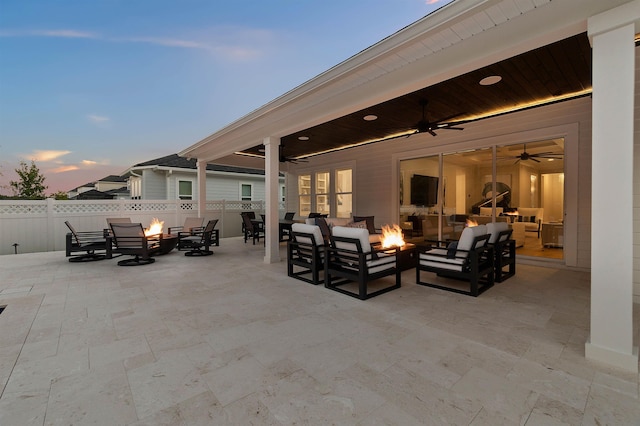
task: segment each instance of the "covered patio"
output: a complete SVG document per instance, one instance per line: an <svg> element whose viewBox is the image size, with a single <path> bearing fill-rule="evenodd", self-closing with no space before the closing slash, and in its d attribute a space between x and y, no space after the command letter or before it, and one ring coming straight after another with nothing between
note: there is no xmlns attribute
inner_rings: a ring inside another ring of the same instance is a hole
<svg viewBox="0 0 640 426"><path fill-rule="evenodd" d="M564 211L554 223L562 225L563 265L591 272L590 334L585 338L586 357L638 373L638 349L634 342L634 304L640 300L640 283L637 277L637 220L634 153L638 146L637 114L640 25L640 0L522 0L456 0L277 98L180 152L184 156L198 159L200 174L200 210L205 210L203 172L208 161L251 162L265 166L267 215L265 262L280 262L277 234L277 208L282 198L275 178L281 170L287 173L287 210L302 211L302 197L337 197L339 190L315 191L312 183L307 190L297 179L312 180L346 171L353 174L352 200L354 216L375 215L378 225L400 222L401 161L430 157L439 159L438 168L428 176L440 178L439 194L444 195L444 156L484 149L494 158L489 170L473 177L478 181L485 177L498 184L497 150L521 142L521 161L530 158L523 145L533 142L561 139L565 149L563 173ZM532 190L531 199L519 207L540 207ZM471 180L470 176L449 176L449 188L456 178ZM470 199L470 192L459 192L460 199ZM327 210L334 214L337 200ZM486 86L486 77L496 84Z"/></svg>
<svg viewBox="0 0 640 426"><path fill-rule="evenodd" d="M285 263L263 263L264 247L243 243L242 238L225 238L212 257L191 259L176 251L158 258L155 264L132 268L116 267L116 259L83 264L69 263L62 252L0 256L0 306L5 306L0 318L0 425L67 424L273 424L493 424L637 424L640 420L639 375L584 359L584 342L589 333L590 275L585 272L521 264L517 275L476 299L415 285L414 270L404 272L401 288L365 303L288 277ZM635 312L635 346L638 342L640 312Z"/></svg>

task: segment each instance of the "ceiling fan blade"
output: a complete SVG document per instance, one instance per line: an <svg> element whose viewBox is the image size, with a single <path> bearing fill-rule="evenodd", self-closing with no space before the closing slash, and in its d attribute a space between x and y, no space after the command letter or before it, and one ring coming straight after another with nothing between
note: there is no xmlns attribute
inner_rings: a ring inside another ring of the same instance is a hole
<svg viewBox="0 0 640 426"><path fill-rule="evenodd" d="M537 158L529 157L529 159L535 162L541 163L540 162L540 160L535 159Z"/></svg>
<svg viewBox="0 0 640 426"><path fill-rule="evenodd" d="M428 129L427 131L433 136L437 136L437 134L435 133L433 129Z"/></svg>
<svg viewBox="0 0 640 426"><path fill-rule="evenodd" d="M536 154L535 157L542 158L557 159L561 159L563 158L563 154Z"/></svg>

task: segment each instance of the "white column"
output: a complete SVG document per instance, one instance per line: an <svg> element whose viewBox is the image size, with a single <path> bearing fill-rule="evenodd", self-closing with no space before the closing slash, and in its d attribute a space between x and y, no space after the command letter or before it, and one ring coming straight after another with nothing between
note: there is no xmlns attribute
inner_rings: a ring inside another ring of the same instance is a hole
<svg viewBox="0 0 640 426"><path fill-rule="evenodd" d="M197 160L197 170L198 192L198 217L202 218L205 216L206 208L206 172L207 162L202 160Z"/></svg>
<svg viewBox="0 0 640 426"><path fill-rule="evenodd" d="M265 193L266 207L265 212L267 221L265 224L265 242L266 248L264 260L265 263L275 263L280 261L279 238L279 154L280 138L266 137L263 142L265 149Z"/></svg>
<svg viewBox="0 0 640 426"><path fill-rule="evenodd" d="M634 20L640 19L640 0L589 18L588 30L593 52L592 153L591 298L591 324L590 337L585 346L585 357L634 372L638 372L638 349L633 347L633 131L635 58L634 53Z"/></svg>

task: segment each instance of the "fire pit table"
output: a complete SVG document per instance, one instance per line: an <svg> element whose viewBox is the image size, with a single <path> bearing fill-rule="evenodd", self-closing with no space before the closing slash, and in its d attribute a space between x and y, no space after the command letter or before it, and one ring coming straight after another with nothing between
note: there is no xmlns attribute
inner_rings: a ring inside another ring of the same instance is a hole
<svg viewBox="0 0 640 426"><path fill-rule="evenodd" d="M172 251L177 245L178 241L178 234L163 234L160 243L160 249L158 253L159 255L163 255L168 253Z"/></svg>
<svg viewBox="0 0 640 426"><path fill-rule="evenodd" d="M417 263L417 255L416 245L411 243L406 243L400 247L400 250L398 254L398 264L399 268L403 271L410 269L415 268Z"/></svg>

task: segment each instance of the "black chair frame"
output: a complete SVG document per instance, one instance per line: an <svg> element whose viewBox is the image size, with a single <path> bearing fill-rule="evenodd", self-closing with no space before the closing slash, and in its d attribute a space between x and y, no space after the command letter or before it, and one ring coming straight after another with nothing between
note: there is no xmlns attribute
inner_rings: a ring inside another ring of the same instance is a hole
<svg viewBox="0 0 640 426"><path fill-rule="evenodd" d="M427 252L434 248L439 248L446 252L450 242L444 241L434 242L434 246L420 248L420 253L427 254L436 258L442 258L441 262L432 259L428 260L436 265L423 265L419 253L416 269L416 284L476 297L494 285L494 248L486 243L491 236L487 234L475 237L471 246L470 250L455 250L455 258L463 260L460 270L453 270L446 267L451 264L445 259L452 259L447 253L440 255ZM470 282L468 291L452 286L421 281L421 271L436 273L437 276Z"/></svg>
<svg viewBox="0 0 640 426"><path fill-rule="evenodd" d="M69 257L69 262L82 262L95 261L112 258L111 244L107 240L104 230L94 231L76 231L68 221L65 221L66 226L69 228L70 232L66 234L66 257ZM74 256L73 254L79 252L84 254Z"/></svg>
<svg viewBox="0 0 640 426"><path fill-rule="evenodd" d="M260 221L256 221L254 213L254 218L251 218L251 216L246 214L242 214L243 222L243 228L244 242L246 243L248 239L253 239L253 245L255 245L256 241L260 242L260 238L265 236L264 229L264 223Z"/></svg>
<svg viewBox="0 0 640 426"><path fill-rule="evenodd" d="M287 272L289 277L295 278L314 285L322 284L325 280L320 278L320 272L324 270L325 245L315 245L313 234L309 233L295 231L291 231L291 238L287 243ZM304 241L312 241L308 243Z"/></svg>
<svg viewBox="0 0 640 426"><path fill-rule="evenodd" d="M179 250L189 250L185 252L185 256L207 256L215 253L210 248L210 246L214 245L214 238L213 236L218 219L214 219L209 221L202 231L190 232L178 232L178 244Z"/></svg>
<svg viewBox="0 0 640 426"><path fill-rule="evenodd" d="M499 283L515 275L516 271L516 253L515 240L511 240L512 229L499 232L496 242L493 244L494 258L494 266L495 282Z"/></svg>
<svg viewBox="0 0 640 426"><path fill-rule="evenodd" d="M364 253L359 239L335 236L330 237L330 246L326 247L325 262L325 287L332 290L363 300L368 299L401 287L401 270L398 263L399 248L391 249L371 249L371 252ZM389 256L392 251L395 258L395 267L374 273L368 273L367 261L378 258L378 254L383 252ZM368 286L369 282L395 274L395 282L391 285L372 292L368 292ZM338 242L354 244L358 250L350 250L336 247ZM352 292L340 286L354 282L358 284L358 292Z"/></svg>
<svg viewBox="0 0 640 426"><path fill-rule="evenodd" d="M129 255L134 257L118 261L118 266L136 266L154 263L155 259L152 256L160 252L161 246L162 234L143 236L145 235L128 236L118 235L118 228L140 229L141 233L144 234L144 229L140 223L111 223L112 235L108 237L108 240L113 240L114 247L112 251L121 255Z"/></svg>

